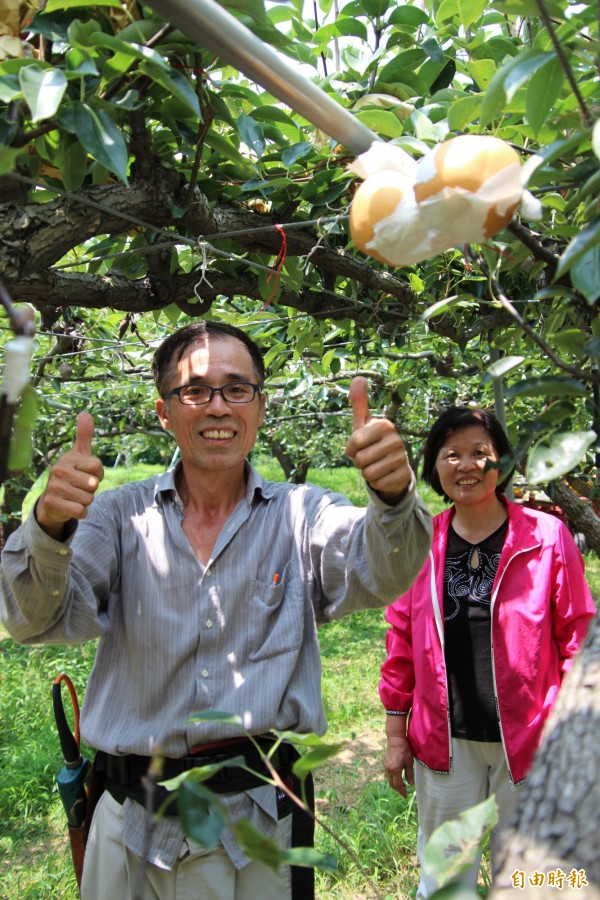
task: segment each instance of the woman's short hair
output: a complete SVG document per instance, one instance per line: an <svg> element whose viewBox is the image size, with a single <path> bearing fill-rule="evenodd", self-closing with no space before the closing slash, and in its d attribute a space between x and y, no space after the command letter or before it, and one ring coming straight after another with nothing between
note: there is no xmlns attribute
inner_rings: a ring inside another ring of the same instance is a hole
<svg viewBox="0 0 600 900"><path fill-rule="evenodd" d="M431 486L435 492L450 502L441 485L436 465L439 452L450 435L460 429L472 426L481 426L489 436L499 458L506 462L513 457L513 450L506 434L497 418L487 410L462 406L446 409L434 423L427 436L423 451L422 476L425 482ZM503 494L510 482L514 471L514 463L509 471L496 485L496 494Z"/></svg>
<svg viewBox="0 0 600 900"><path fill-rule="evenodd" d="M222 322L199 320L177 330L162 342L155 351L152 363L152 372L159 395L162 397L177 365L191 346L204 344L210 339L220 339L233 338L241 342L246 348L251 358L257 381L262 390L265 379L265 369L263 357L260 348L246 333L234 326Z"/></svg>

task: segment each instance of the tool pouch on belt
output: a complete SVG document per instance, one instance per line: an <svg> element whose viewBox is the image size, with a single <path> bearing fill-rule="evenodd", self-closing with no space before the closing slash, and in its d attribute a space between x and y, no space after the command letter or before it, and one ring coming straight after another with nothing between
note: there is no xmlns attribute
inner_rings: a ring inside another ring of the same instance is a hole
<svg viewBox="0 0 600 900"><path fill-rule="evenodd" d="M104 790L105 772L99 771L94 762L87 777L87 805L85 818L82 824L78 826L68 826L68 830L72 859L78 887L81 885L85 849L94 811L100 797Z"/></svg>

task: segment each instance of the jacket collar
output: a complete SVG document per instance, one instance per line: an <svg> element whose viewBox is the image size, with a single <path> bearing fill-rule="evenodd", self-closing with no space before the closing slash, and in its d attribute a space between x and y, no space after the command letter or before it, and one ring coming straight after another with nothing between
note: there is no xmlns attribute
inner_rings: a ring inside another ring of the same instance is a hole
<svg viewBox="0 0 600 900"><path fill-rule="evenodd" d="M538 528L538 518L520 505L500 495L500 499L507 508L509 525L503 551L511 553L517 550L523 550L532 548L540 543L540 538ZM449 526L454 513L454 507L452 506L434 517L433 522L434 529L432 547L436 556L445 556Z"/></svg>

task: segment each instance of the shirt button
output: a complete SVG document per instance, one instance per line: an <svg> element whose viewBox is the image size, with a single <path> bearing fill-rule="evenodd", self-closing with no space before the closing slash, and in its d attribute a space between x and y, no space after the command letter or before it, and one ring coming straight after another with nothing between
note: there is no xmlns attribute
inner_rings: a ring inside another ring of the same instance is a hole
<svg viewBox="0 0 600 900"><path fill-rule="evenodd" d="M212 628L213 624L212 620L208 619L205 624L207 628Z"/></svg>
<svg viewBox="0 0 600 900"><path fill-rule="evenodd" d="M68 555L68 550L65 548L63 548L58 551L58 553L59 555L64 556Z"/></svg>
<svg viewBox="0 0 600 900"><path fill-rule="evenodd" d="M212 574L212 570L209 568L207 568L205 574L206 576L210 576Z"/></svg>
<svg viewBox="0 0 600 900"><path fill-rule="evenodd" d="M208 677L209 673L208 668L207 670L206 668L202 670L202 673L201 673L204 678Z"/></svg>
<svg viewBox="0 0 600 900"><path fill-rule="evenodd" d="M60 595L60 591L59 590L56 590L52 591L52 596L55 597L59 596Z"/></svg>

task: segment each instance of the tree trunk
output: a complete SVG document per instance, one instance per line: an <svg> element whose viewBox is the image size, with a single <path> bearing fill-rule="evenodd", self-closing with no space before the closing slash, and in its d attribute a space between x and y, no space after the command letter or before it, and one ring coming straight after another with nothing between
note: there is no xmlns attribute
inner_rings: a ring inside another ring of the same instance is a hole
<svg viewBox="0 0 600 900"><path fill-rule="evenodd" d="M565 481L557 481L551 485L552 496L567 516L574 531L585 535L587 546L600 555L600 519L595 513L591 503L584 501Z"/></svg>
<svg viewBox="0 0 600 900"><path fill-rule="evenodd" d="M597 616L591 623L588 637L562 687L556 704L549 718L512 825L505 839L499 873L495 877L489 900L515 900L516 896L538 900L556 896L582 894L588 900L600 900L600 854L598 847L600 820L600 622ZM560 873L565 873L562 890Z"/></svg>
<svg viewBox="0 0 600 900"><path fill-rule="evenodd" d="M287 481L296 484L305 484L310 464L310 459L299 459L295 456L290 455L282 444L275 440L271 439L267 436L266 441L283 470Z"/></svg>
<svg viewBox="0 0 600 900"><path fill-rule="evenodd" d="M9 536L18 528L22 520L22 507L24 499L33 483L31 479L23 478L19 482L10 479L5 482L3 486L4 491L2 500L0 504L0 548L4 547L4 545Z"/></svg>

